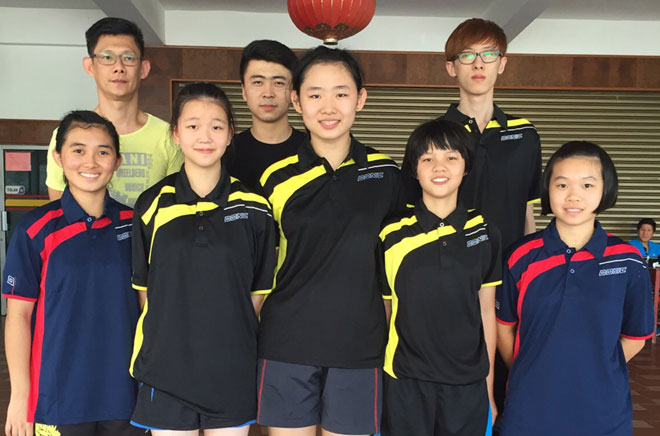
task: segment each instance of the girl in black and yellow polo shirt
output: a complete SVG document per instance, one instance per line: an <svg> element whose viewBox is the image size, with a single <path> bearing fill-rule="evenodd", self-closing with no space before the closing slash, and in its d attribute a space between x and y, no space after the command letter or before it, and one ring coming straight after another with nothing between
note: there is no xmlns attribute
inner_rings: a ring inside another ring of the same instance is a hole
<svg viewBox="0 0 660 436"><path fill-rule="evenodd" d="M167 177L141 195L136 204L134 221L133 268L132 286L147 298L138 324L130 373L141 383L137 404L132 420L135 425L150 429L157 436L168 430L204 430L205 435L247 435L249 426L256 418L257 316L253 301L259 293L268 292L272 286L275 261L275 229L270 208L265 199L247 191L239 181L230 177L222 166L221 159L232 137L233 125L231 106L226 96L216 85L196 82L180 91L173 108L172 132L185 157L181 171Z"/></svg>
<svg viewBox="0 0 660 436"><path fill-rule="evenodd" d="M280 231L279 254L274 288L264 302L259 341L259 423L268 426L270 435L316 435L316 424L322 425L324 434L370 434L379 432L381 371L385 341L385 315L376 272L376 250L380 224L385 216L403 205L399 171L396 164L386 156L359 142L349 133L357 114L364 106L367 94L362 85L362 72L357 62L348 52L321 46L302 55L292 81L292 99L294 107L302 116L309 135L296 154L273 164L262 175L260 182Z"/></svg>

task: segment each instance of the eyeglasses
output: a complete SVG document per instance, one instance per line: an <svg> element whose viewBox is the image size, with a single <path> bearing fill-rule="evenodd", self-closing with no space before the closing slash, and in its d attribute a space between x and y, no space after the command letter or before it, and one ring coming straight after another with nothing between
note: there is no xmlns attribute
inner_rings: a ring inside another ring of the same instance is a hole
<svg viewBox="0 0 660 436"><path fill-rule="evenodd" d="M141 58L133 53L125 53L118 55L110 51L105 51L100 53L91 55L90 58L96 58L101 65L114 65L119 58L124 66L133 66L137 65Z"/></svg>
<svg viewBox="0 0 660 436"><path fill-rule="evenodd" d="M492 63L496 61L502 54L501 50L489 50L480 52L467 51L461 52L454 56L454 59L458 59L461 64L469 65L474 63L478 55L484 63Z"/></svg>

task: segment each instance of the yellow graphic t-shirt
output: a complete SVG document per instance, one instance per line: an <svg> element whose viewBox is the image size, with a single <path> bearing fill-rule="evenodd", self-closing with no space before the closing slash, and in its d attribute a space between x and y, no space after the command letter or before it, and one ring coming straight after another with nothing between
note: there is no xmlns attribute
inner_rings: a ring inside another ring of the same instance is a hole
<svg viewBox="0 0 660 436"><path fill-rule="evenodd" d="M108 186L110 194L115 200L132 207L141 193L168 175L180 170L184 158L179 148L172 140L168 123L147 113L148 119L143 127L132 133L120 136L120 151L124 160ZM66 188L62 169L56 163L51 153L55 148L56 129L53 133L49 146L48 155L46 184L49 188L62 191Z"/></svg>

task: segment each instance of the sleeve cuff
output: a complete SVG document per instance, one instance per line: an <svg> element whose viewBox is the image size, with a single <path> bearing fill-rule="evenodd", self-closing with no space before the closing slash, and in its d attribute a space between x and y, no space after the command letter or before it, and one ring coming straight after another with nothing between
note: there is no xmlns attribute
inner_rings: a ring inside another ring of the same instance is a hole
<svg viewBox="0 0 660 436"><path fill-rule="evenodd" d="M9 299L13 299L31 302L36 302L37 300L37 298L31 298L18 295L6 294L2 294L2 297Z"/></svg>
<svg viewBox="0 0 660 436"><path fill-rule="evenodd" d="M634 340L646 340L651 338L654 336L654 332L650 334L645 336L631 336L623 334L621 334L619 335L623 338Z"/></svg>
<svg viewBox="0 0 660 436"><path fill-rule="evenodd" d="M540 203L541 201L541 199L539 198L534 198L536 199L529 200L528 199L527 204L531 204Z"/></svg>
<svg viewBox="0 0 660 436"><path fill-rule="evenodd" d="M147 291L147 287L145 286L141 286L133 283L132 285L133 289L140 291L146 292Z"/></svg>
<svg viewBox="0 0 660 436"><path fill-rule="evenodd" d="M269 290L256 290L251 292L251 295L266 295L271 293L272 291L272 289L267 289Z"/></svg>
<svg viewBox="0 0 660 436"><path fill-rule="evenodd" d="M497 280L499 281L485 283L481 285L481 288L490 287L494 287L498 286L502 284L502 280Z"/></svg>
<svg viewBox="0 0 660 436"><path fill-rule="evenodd" d="M381 297L385 300L392 300L392 295L384 295Z"/></svg>
<svg viewBox="0 0 660 436"><path fill-rule="evenodd" d="M497 322L504 325L511 326L516 325L517 323L517 321L510 322L508 321L503 320L498 317L496 317Z"/></svg>

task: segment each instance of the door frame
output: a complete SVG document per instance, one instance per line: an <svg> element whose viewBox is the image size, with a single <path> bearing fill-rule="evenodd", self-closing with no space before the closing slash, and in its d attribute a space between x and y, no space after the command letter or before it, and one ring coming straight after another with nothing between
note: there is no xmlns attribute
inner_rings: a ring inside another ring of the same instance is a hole
<svg viewBox="0 0 660 436"><path fill-rule="evenodd" d="M6 260L7 234L7 216L5 206L6 197L5 190L5 182L4 178L5 174L5 170L4 151L15 151L13 150L29 152L43 150L48 150L48 145L6 145L2 144L0 147L0 166L2 177L0 177L0 267L3 274ZM7 303L5 298L1 298L1 314L6 316L6 309Z"/></svg>

